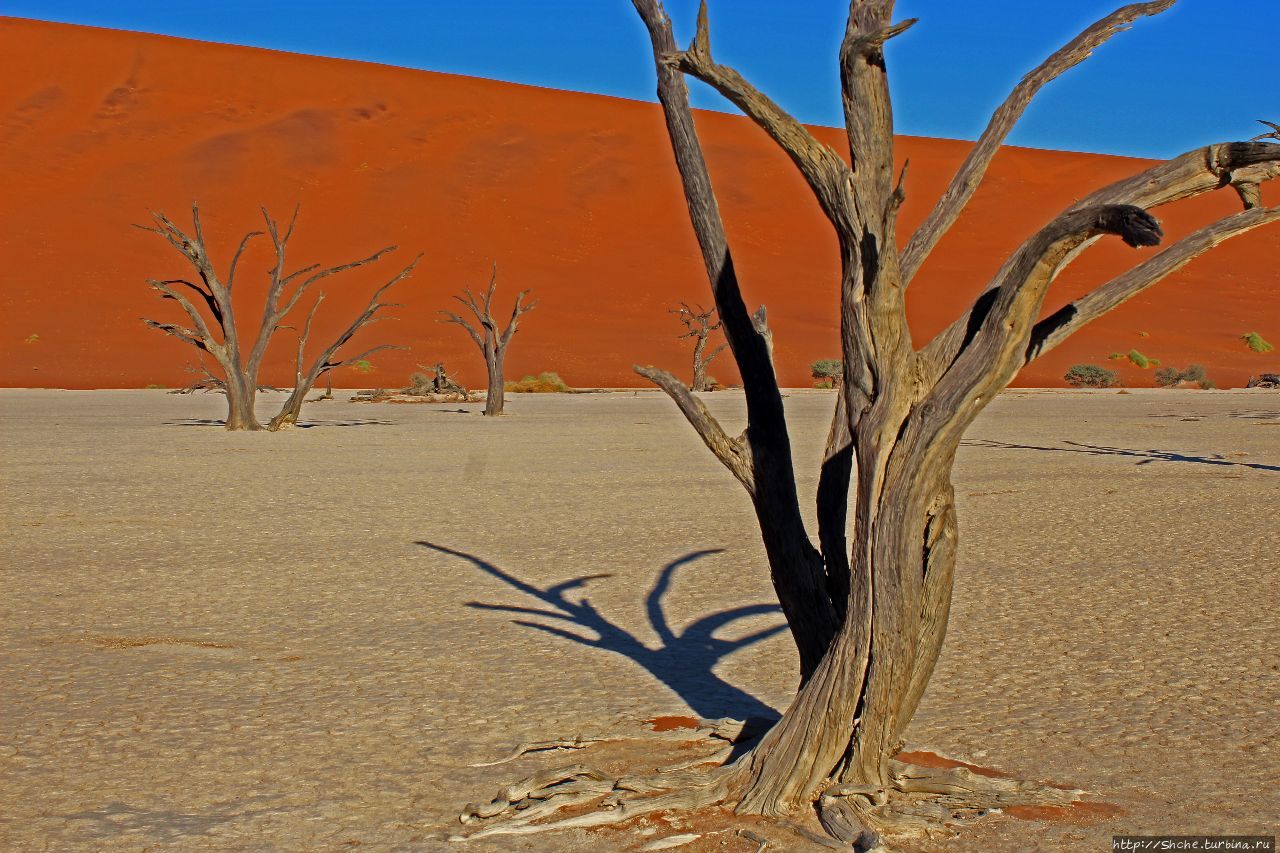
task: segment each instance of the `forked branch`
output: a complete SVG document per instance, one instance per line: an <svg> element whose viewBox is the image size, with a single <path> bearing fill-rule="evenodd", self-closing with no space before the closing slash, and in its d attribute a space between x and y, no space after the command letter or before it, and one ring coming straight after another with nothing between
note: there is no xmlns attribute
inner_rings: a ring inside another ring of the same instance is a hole
<svg viewBox="0 0 1280 853"><path fill-rule="evenodd" d="M1270 208L1253 208L1220 220L1189 235L1152 258L1063 307L1034 326L1023 363L1028 363L1052 349L1087 324L1175 272L1197 257L1223 242L1265 224L1280 220L1280 207Z"/></svg>
<svg viewBox="0 0 1280 853"><path fill-rule="evenodd" d="M739 108L771 137L793 161L814 193L829 218L836 219L843 211L843 189L850 174L849 168L836 152L817 140L804 126L746 80L733 68L716 63L711 55L706 2L702 1L699 9L696 35L688 49L668 55L664 60L669 65L710 85Z"/></svg>
<svg viewBox="0 0 1280 853"><path fill-rule="evenodd" d="M1097 21L1025 76L995 112L984 131L930 214L916 230L902 254L901 266L903 286L908 284L941 238L955 222L976 191L997 151L1034 97L1046 84L1089 57L1093 51L1138 18L1158 14L1170 8L1176 0L1155 0L1124 7Z"/></svg>

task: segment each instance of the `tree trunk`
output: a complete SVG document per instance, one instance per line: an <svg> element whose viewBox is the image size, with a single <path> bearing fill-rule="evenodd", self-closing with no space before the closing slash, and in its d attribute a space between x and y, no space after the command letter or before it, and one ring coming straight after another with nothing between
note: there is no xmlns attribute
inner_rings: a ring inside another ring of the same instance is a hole
<svg viewBox="0 0 1280 853"><path fill-rule="evenodd" d="M856 489L860 500L856 513L851 580L845 617L834 640L782 719L757 748L750 764L748 788L739 811L779 816L811 802L819 788L829 781L881 787L891 785L889 761L902 747L902 737L927 684L942 646L950 603L957 537L953 492L949 477L954 448L939 454L901 442L873 453L860 453Z"/></svg>
<svg viewBox="0 0 1280 853"><path fill-rule="evenodd" d="M485 354L488 378L488 388L485 408L483 414L487 416L497 416L503 414L505 385L503 371L504 350L498 348L486 347Z"/></svg>
<svg viewBox="0 0 1280 853"><path fill-rule="evenodd" d="M225 428L229 431L258 431L263 429L256 416L255 408L257 383L239 371L228 370L225 384L228 406L228 413Z"/></svg>
<svg viewBox="0 0 1280 853"><path fill-rule="evenodd" d="M704 353L707 343L706 335L699 335L696 340L694 354L694 370L692 390L701 392L708 390L707 383L707 362L704 358Z"/></svg>
<svg viewBox="0 0 1280 853"><path fill-rule="evenodd" d="M270 431L276 431L296 425L306 395L311 389L311 385L300 383L295 387L279 413L271 419L266 429Z"/></svg>

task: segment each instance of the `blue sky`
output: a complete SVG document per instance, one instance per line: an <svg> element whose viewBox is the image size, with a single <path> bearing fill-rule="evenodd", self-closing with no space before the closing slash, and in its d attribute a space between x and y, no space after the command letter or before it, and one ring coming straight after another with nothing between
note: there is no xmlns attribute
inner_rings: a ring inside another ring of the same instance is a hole
<svg viewBox="0 0 1280 853"><path fill-rule="evenodd" d="M646 36L628 0L390 0L379 2L151 0L5 0L0 14L147 32L368 61L652 101L654 83ZM1246 138L1262 131L1254 119L1280 120L1280 88L1274 82L1280 31L1280 0L1181 0L1170 12L1140 21L1044 91L1008 141L1017 145L1164 158L1210 142ZM897 18L920 17L915 28L891 43L888 57L899 133L973 140L1018 78L1089 23L1121 4L1112 0L898 0ZM848 5L840 0L711 0L712 40L718 60L734 65L802 121L841 125L834 59ZM690 35L697 0L666 0L682 43ZM711 91L695 91L695 105L713 109L733 109Z"/></svg>

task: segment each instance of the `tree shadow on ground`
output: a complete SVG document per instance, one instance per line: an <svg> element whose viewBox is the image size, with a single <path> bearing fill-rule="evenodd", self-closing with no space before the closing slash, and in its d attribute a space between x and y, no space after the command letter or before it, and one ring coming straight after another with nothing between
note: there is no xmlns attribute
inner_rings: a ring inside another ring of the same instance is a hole
<svg viewBox="0 0 1280 853"><path fill-rule="evenodd" d="M1002 449L1017 449L1065 453L1079 453L1102 456L1118 456L1138 458L1137 466L1157 462L1179 462L1232 467L1241 467L1261 471L1280 472L1280 466L1231 460L1220 454L1196 455L1156 449L1140 450L1101 446L1069 441L1064 441L1065 447L1048 447L1013 443L982 439L966 439L961 442L962 446Z"/></svg>
<svg viewBox="0 0 1280 853"><path fill-rule="evenodd" d="M300 421L289 429L310 429L318 427L351 427L381 425L393 425L392 421L380 419L345 419L343 420L312 420ZM194 418L164 421L165 426L214 426L225 427L226 419Z"/></svg>
<svg viewBox="0 0 1280 853"><path fill-rule="evenodd" d="M706 556L723 552L718 548L690 552L664 566L645 599L647 617L660 642L659 648L651 648L626 629L601 614L585 595L576 602L566 595L594 580L609 578L610 574L582 575L541 589L472 554L422 540L414 544L466 560L485 573L550 607L542 608L471 601L466 603L471 608L556 620L557 625L514 618L514 623L590 647L616 653L634 661L680 696L698 716L706 718L777 719L778 712L749 693L721 679L713 670L718 662L733 653L786 630L785 623L757 630L731 640L715 634L739 619L780 612L780 606L766 603L740 606L702 616L680 629L673 629L667 619L664 603L676 571ZM595 633L595 638L568 629L569 625Z"/></svg>

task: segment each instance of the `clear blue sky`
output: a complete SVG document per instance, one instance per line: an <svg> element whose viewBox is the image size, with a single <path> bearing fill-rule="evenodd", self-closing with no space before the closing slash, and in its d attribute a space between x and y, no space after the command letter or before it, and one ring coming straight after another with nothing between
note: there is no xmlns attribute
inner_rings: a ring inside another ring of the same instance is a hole
<svg viewBox="0 0 1280 853"><path fill-rule="evenodd" d="M407 0L338 3L321 0L164 0L5 0L0 14L147 32L375 62L652 101L654 82L646 36L628 0ZM1017 145L1165 158L1208 142L1247 138L1262 130L1255 118L1280 119L1276 64L1280 42L1280 0L1181 0L1170 12L1140 21L1044 91L1009 140ZM898 0L897 18L920 17L918 26L891 43L888 57L899 133L972 140L1019 77L1090 22L1122 4L1116 0ZM840 0L710 0L713 46L719 60L731 64L806 123L841 125L834 59L848 5ZM682 44L691 33L696 0L666 0ZM729 104L706 90L694 93L696 106L731 111Z"/></svg>

